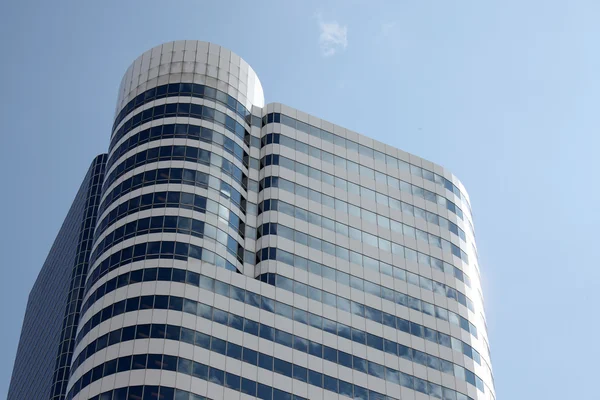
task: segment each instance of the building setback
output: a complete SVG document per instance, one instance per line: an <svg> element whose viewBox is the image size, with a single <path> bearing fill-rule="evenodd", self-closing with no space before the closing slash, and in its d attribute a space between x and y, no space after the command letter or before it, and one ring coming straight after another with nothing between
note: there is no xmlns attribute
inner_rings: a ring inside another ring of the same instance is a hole
<svg viewBox="0 0 600 400"><path fill-rule="evenodd" d="M495 399L492 371L469 197L460 181L445 169L420 158L279 103L264 104L262 85L252 68L237 55L217 45L199 41L175 41L151 49L134 61L121 82L108 154L95 159L38 278L29 299L8 399L178 400L221 399L424 399L463 400Z"/></svg>

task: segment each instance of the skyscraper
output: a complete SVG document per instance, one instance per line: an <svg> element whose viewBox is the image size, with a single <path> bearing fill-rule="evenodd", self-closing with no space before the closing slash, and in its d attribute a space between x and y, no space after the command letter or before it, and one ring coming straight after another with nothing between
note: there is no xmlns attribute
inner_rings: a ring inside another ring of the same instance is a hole
<svg viewBox="0 0 600 400"><path fill-rule="evenodd" d="M65 392L69 375L69 366L75 343L75 335L93 237L106 159L106 154L101 154L93 160L78 191L71 207L34 285L30 293L27 306L7 399L11 400L30 399L59 399Z"/></svg>
<svg viewBox="0 0 600 400"><path fill-rule="evenodd" d="M495 399L473 226L468 195L459 180L442 167L336 125L278 103L264 104L263 89L253 69L236 54L219 46L199 41L176 41L153 48L134 61L122 80L102 183L93 240L85 270L85 286L67 326L76 326L75 342L59 365L47 397L62 393L68 399L135 400L262 399ZM30 344L38 334L25 329L35 316L30 298L10 393L18 393L29 379L21 354L40 352ZM52 303L65 310L66 284L53 282L59 293ZM46 288L35 286L32 295L42 296ZM66 389L62 384L65 370L70 375Z"/></svg>

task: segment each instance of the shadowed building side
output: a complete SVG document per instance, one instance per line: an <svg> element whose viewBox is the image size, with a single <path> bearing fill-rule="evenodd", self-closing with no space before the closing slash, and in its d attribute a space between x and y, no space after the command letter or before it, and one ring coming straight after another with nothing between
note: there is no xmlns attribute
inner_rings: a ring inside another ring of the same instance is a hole
<svg viewBox="0 0 600 400"><path fill-rule="evenodd" d="M29 296L7 398L9 400L40 399L58 399L64 397L74 343L73 339L76 332L79 308L77 298L81 299L87 264L95 222L95 217L106 158L106 154L102 154L94 159L83 181L34 285Z"/></svg>

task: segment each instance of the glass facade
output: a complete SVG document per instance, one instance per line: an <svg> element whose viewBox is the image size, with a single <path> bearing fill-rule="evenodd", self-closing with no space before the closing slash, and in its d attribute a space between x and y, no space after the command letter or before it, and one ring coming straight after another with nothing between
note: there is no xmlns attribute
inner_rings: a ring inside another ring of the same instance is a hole
<svg viewBox="0 0 600 400"><path fill-rule="evenodd" d="M449 400L495 399L470 201L464 187L451 173L432 163L278 103L265 105L260 81L246 61L220 46L198 41L176 41L157 46L140 56L127 71L120 86L105 171L95 190L93 223L85 225L85 251L77 247L62 256L86 253L79 264L73 260L56 290L69 311L57 317L66 322L56 330L55 352L60 339L62 357L54 366L54 386L39 398L111 400L250 399L381 399L430 398ZM87 221L82 208L76 218Z"/></svg>
<svg viewBox="0 0 600 400"><path fill-rule="evenodd" d="M107 154L102 154L94 159L87 173L34 285L30 293L24 320L7 399L11 400L32 399L63 399L66 392L80 311L97 213Z"/></svg>

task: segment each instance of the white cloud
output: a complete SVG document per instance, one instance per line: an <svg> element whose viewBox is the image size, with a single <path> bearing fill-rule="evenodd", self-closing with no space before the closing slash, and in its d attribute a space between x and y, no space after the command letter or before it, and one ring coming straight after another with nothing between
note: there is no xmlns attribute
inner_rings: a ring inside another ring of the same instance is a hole
<svg viewBox="0 0 600 400"><path fill-rule="evenodd" d="M318 18L320 30L319 43L322 55L326 57L332 56L341 50L342 51L348 46L347 33L347 26L340 25L337 21L325 22L322 19L321 14L316 17Z"/></svg>
<svg viewBox="0 0 600 400"><path fill-rule="evenodd" d="M381 36L385 37L389 35L395 29L396 23L394 22L387 22L381 24L380 31Z"/></svg>

